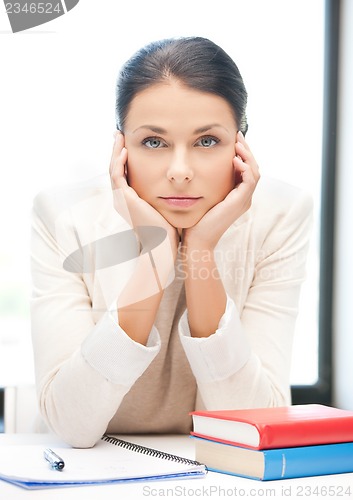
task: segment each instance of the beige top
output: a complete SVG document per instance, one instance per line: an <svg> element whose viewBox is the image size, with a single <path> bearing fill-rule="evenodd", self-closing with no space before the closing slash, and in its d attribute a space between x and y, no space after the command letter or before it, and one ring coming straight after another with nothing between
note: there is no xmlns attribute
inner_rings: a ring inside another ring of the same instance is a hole
<svg viewBox="0 0 353 500"><path fill-rule="evenodd" d="M109 247L114 258L119 250L119 237L129 229L113 209L109 179L104 176L83 184L50 190L39 194L34 201L32 249L33 296L32 303L32 332L39 403L42 416L47 425L73 446L85 447L94 445L105 431L120 433L188 433L191 429L190 411L203 408L218 409L285 405L290 403L290 374L291 350L301 284L305 276L305 266L312 216L311 197L297 188L276 180L262 178L256 190L251 209L233 224L222 237L216 249L217 264L228 296L227 308L216 332L208 338L192 338L188 329L183 282L177 259L175 277L165 291L157 318L146 347L134 342L120 329L114 304L136 263L134 259L102 265L101 248L95 243L110 235L118 235ZM64 260L78 250L84 255L75 271L65 269Z"/></svg>

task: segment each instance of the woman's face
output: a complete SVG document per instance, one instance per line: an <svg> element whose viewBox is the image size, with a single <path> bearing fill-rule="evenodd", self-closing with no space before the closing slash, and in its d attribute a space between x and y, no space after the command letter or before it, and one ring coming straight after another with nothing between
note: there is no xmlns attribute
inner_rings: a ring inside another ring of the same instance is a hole
<svg viewBox="0 0 353 500"><path fill-rule="evenodd" d="M237 129L233 113L227 101L218 96L189 89L178 82L174 81L167 84L157 84L139 93L131 103L125 125L125 143L128 153L127 175L130 186L134 188L138 195L156 209L172 225L177 228L187 228L196 224L206 212L223 199L234 188L235 176L232 160L235 154L235 145Z"/></svg>

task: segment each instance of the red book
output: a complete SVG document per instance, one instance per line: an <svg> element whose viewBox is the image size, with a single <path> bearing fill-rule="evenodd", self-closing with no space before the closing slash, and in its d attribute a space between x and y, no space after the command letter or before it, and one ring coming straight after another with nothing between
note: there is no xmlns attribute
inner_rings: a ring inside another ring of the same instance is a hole
<svg viewBox="0 0 353 500"><path fill-rule="evenodd" d="M193 428L192 435L229 444L256 449L271 449L348 442L353 442L353 411L344 410L332 407L317 404L297 405L285 407L257 408L253 409L196 411L190 413L193 419Z"/></svg>

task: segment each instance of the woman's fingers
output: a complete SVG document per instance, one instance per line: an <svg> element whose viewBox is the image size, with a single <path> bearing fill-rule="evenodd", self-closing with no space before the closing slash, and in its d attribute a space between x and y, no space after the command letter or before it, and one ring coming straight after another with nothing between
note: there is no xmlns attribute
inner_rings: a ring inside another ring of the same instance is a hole
<svg viewBox="0 0 353 500"><path fill-rule="evenodd" d="M237 135L237 141L235 145L236 154L235 163L241 171L245 167L241 164L245 164L251 167L254 178L258 181L260 177L259 168L257 163L249 147L244 138L243 134L240 131Z"/></svg>
<svg viewBox="0 0 353 500"><path fill-rule="evenodd" d="M252 179L257 183L260 177L259 169L256 163L252 162L248 162L236 155L233 160L234 167L236 172L235 176L238 181L240 177L240 182L244 182L249 181ZM236 187L240 184L239 183L236 183Z"/></svg>
<svg viewBox="0 0 353 500"><path fill-rule="evenodd" d="M125 171L125 167L127 160L127 151L124 145L124 136L118 130L115 137L115 139L109 169L112 185L113 188L121 187L126 184Z"/></svg>
<svg viewBox="0 0 353 500"><path fill-rule="evenodd" d="M240 131L237 136L237 141L235 147L236 151L236 155L233 162L236 174L235 175L236 179L240 178L240 182L236 183L235 189L237 196L233 197L230 192L230 199L234 201L237 197L239 204L243 203L243 209L247 210L251 205L253 193L260 178L259 168L255 159L249 147Z"/></svg>
<svg viewBox="0 0 353 500"><path fill-rule="evenodd" d="M235 149L237 154L246 162L251 162L255 164L256 164L255 158L254 157L252 153L241 132L240 131L237 135L237 141L235 145Z"/></svg>
<svg viewBox="0 0 353 500"><path fill-rule="evenodd" d="M243 134L240 130L237 134L237 143L238 143L242 144L245 148L246 149L250 152L250 148L247 143Z"/></svg>

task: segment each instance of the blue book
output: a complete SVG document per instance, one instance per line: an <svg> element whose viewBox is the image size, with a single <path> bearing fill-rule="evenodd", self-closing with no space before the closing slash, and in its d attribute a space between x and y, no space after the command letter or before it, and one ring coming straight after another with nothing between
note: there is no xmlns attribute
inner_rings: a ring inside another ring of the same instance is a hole
<svg viewBox="0 0 353 500"><path fill-rule="evenodd" d="M209 470L260 480L273 480L353 472L353 442L323 445L260 450L251 449L197 437L191 436L195 441L196 460L205 464Z"/></svg>

